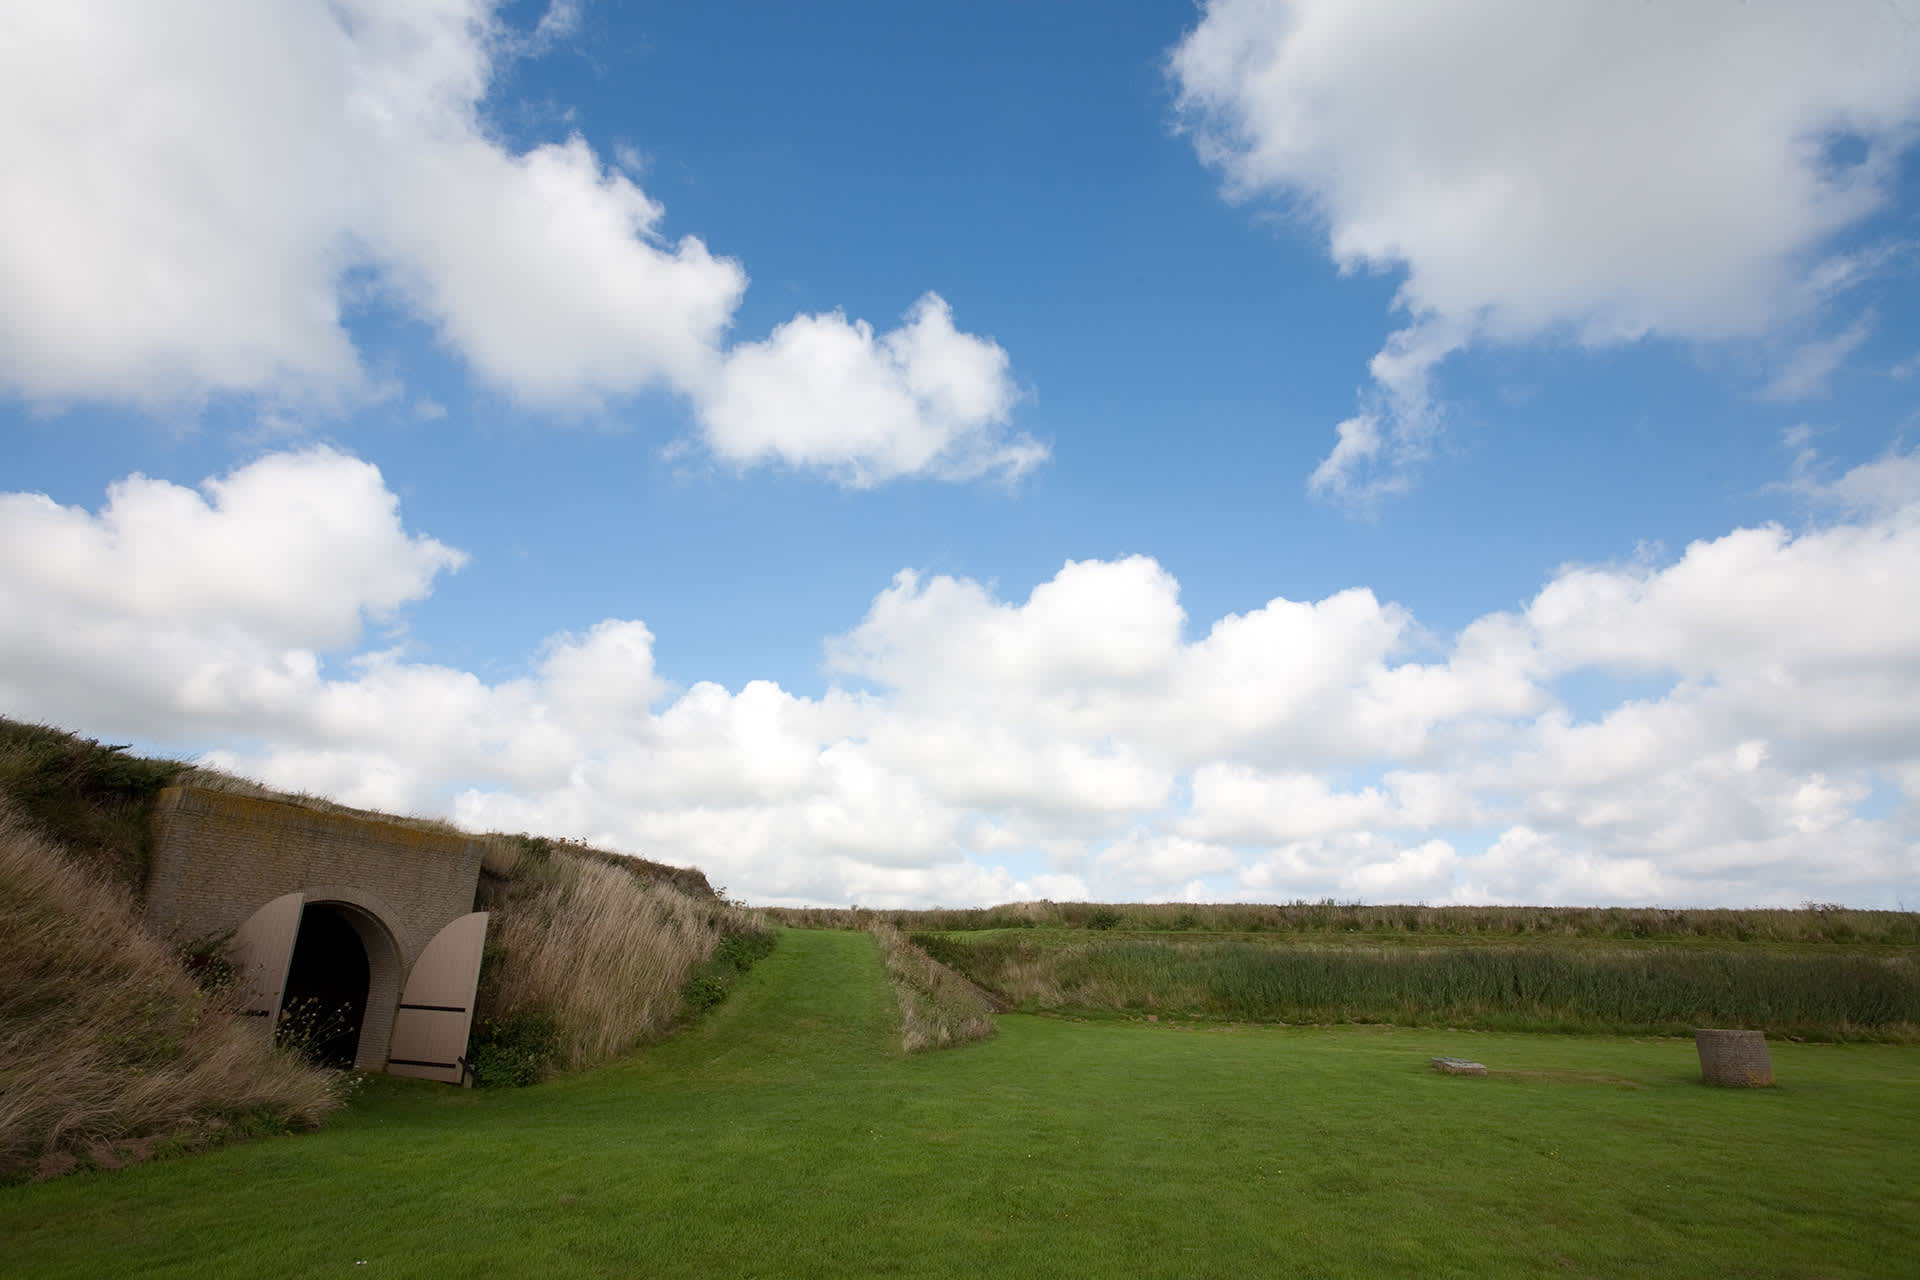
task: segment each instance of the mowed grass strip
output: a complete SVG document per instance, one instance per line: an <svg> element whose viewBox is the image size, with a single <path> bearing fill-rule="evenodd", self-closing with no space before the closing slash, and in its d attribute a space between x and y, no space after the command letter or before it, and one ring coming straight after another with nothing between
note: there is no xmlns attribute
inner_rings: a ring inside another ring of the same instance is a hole
<svg viewBox="0 0 1920 1280"><path fill-rule="evenodd" d="M906 1058L873 939L861 933L791 932L704 1023L627 1061L551 1085L492 1095L378 1080L335 1129L126 1170L0 1191L0 1247L6 1273L27 1276L855 1276L1637 1275L1892 1276L1916 1274L1910 1227L1920 1216L1920 1048L1886 1045L1772 1045L1781 1088L1738 1092L1700 1085L1691 1042L1358 1029L1192 1028L1003 1015L994 1041ZM1472 1057L1494 1069L1488 1078L1441 1077L1426 1066L1436 1053Z"/></svg>
<svg viewBox="0 0 1920 1280"><path fill-rule="evenodd" d="M1743 1027L1811 1039L1920 1040L1920 958L1905 948L1767 947L1751 944L1614 946L1589 940L1555 944L1376 943L1364 939L1102 934L1056 929L1021 929L990 932L912 934L916 946L1013 1005L1031 1011L1182 1013L1217 1019L1299 1023L1358 1022L1532 1030L1684 1035L1697 1026Z"/></svg>

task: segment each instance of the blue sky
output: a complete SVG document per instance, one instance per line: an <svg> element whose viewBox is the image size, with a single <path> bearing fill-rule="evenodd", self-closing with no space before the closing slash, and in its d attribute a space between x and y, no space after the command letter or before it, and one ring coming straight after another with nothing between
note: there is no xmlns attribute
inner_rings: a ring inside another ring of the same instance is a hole
<svg viewBox="0 0 1920 1280"><path fill-rule="evenodd" d="M1414 8L1310 3L660 7L427 0L389 5L77 5L41 15L0 64L10 191L0 199L0 711L209 761L346 801L586 838L706 870L749 900L926 904L1036 897L1907 904L1920 898L1920 239L1920 10L1909 4Z"/></svg>

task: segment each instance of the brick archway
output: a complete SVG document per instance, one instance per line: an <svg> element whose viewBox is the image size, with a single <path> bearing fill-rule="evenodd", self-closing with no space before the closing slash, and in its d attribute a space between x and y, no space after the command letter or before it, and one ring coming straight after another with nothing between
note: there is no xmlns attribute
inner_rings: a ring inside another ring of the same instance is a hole
<svg viewBox="0 0 1920 1280"><path fill-rule="evenodd" d="M229 936L244 973L247 1010L276 1025L291 975L297 988L349 993L358 1004L359 1032L350 1061L358 1069L386 1069L403 993L414 980L438 992L407 1017L433 1023L434 1062L457 1060L463 1052L486 917L473 911L482 851L476 840L449 829L395 822L376 815L195 788L169 788L158 798L145 908L151 928L180 943ZM295 953L309 917L315 923L309 939L317 969L306 977L293 972ZM458 1067L441 1067L431 1078L459 1080ZM325 973L326 955L334 956L343 972ZM463 939L455 957L442 937ZM364 997L359 991L361 960L365 960ZM409 1043L420 1040L419 1028L409 1028ZM331 1051L344 1059L344 1045Z"/></svg>

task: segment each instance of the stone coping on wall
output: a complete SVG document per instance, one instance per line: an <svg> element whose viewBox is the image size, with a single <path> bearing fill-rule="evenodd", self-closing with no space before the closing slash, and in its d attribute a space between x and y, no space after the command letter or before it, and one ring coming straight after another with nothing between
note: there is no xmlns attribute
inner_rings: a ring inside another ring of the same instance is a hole
<svg viewBox="0 0 1920 1280"><path fill-rule="evenodd" d="M288 891L355 901L376 912L402 949L407 965L444 924L473 910L482 854L481 842L464 833L353 810L191 786L167 788L157 796L153 820L154 847L146 894L147 916L157 932L183 942L232 931L262 904Z"/></svg>

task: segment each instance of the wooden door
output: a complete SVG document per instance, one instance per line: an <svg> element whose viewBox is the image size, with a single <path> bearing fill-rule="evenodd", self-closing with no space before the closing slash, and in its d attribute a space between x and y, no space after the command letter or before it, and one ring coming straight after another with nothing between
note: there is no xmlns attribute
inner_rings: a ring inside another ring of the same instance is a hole
<svg viewBox="0 0 1920 1280"><path fill-rule="evenodd" d="M409 974L393 1023L387 1068L390 1074L464 1084L464 1062L488 916L483 911L456 918L429 942Z"/></svg>
<svg viewBox="0 0 1920 1280"><path fill-rule="evenodd" d="M275 898L257 910L234 933L231 948L236 967L243 1012L249 1017L262 1018L271 1033L280 1010L291 959L300 928L305 903L304 894L298 891Z"/></svg>

